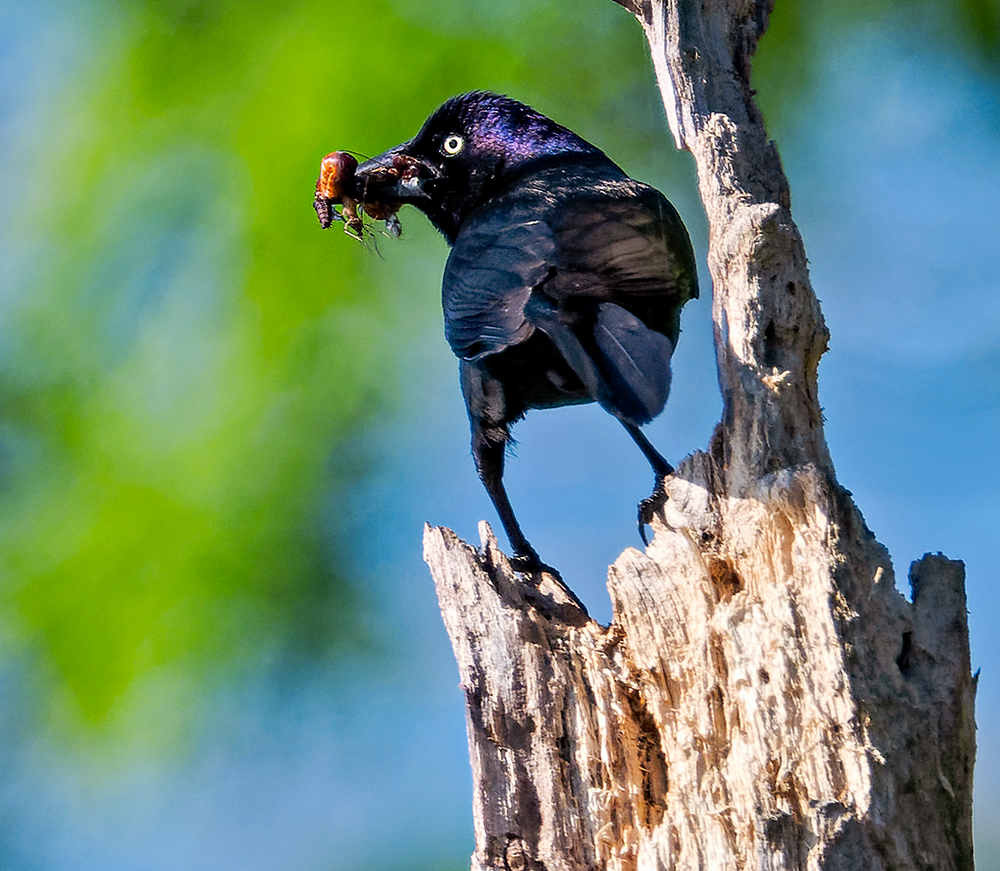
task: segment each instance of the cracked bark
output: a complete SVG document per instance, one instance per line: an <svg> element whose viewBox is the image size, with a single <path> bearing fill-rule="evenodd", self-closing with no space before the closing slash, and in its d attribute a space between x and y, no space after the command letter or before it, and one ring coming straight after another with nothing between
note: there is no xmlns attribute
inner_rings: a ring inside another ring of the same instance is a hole
<svg viewBox="0 0 1000 871"><path fill-rule="evenodd" d="M476 837L473 870L694 869L972 869L971 799L975 736L963 565L931 554L910 566L911 602L897 592L891 561L836 478L823 433L815 372L829 337L809 279L803 243L790 214L788 185L749 88L749 63L771 7L751 0L645 0L621 3L638 17L647 35L674 140L694 155L710 230L709 256L723 417L707 450L687 457L667 484L669 501L654 522L655 539L645 554L628 548L608 571L614 619L606 628L586 618L553 582L531 590L512 570L485 523L477 550L442 528L425 529L425 548L466 695Z"/></svg>

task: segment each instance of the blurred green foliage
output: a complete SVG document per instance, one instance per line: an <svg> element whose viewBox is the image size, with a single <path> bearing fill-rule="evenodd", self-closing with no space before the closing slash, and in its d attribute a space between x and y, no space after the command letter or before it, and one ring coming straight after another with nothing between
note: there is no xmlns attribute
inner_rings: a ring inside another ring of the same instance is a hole
<svg viewBox="0 0 1000 871"><path fill-rule="evenodd" d="M255 3L150 1L57 6L88 49L47 113L45 127L33 144L31 197L17 206L18 224L4 229L22 253L11 318L2 328L0 570L3 623L9 652L33 650L58 717L107 724L129 706L130 691L145 679L167 688L152 710L176 716L194 681L276 655L318 656L364 640L348 555L334 550L338 490L352 463L332 460L346 439L392 404L402 336L438 320L426 297L384 284L384 262L335 230L321 234L310 204L320 157L336 147L375 153L412 134L432 107L458 91L487 86L560 107L555 94L566 92L565 110L610 112L621 91L647 83L642 39L626 13L609 3L592 3L568 29L555 3L513 10L486 3L453 4L442 29L441 6L380 1ZM623 63L622 40L634 49Z"/></svg>

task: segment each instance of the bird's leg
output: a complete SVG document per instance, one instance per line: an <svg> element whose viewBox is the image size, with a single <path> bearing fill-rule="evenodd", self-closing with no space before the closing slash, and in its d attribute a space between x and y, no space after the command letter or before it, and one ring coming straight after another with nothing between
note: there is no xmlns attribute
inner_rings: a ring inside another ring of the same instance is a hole
<svg viewBox="0 0 1000 871"><path fill-rule="evenodd" d="M665 478L673 473L674 469L655 448L635 424L621 420L623 426L635 442L652 467L655 478L654 488L650 496L642 500L638 505L638 523L639 533L644 545L649 546L644 527L650 523L655 512L662 507L667 498L665 486Z"/></svg>
<svg viewBox="0 0 1000 871"><path fill-rule="evenodd" d="M497 512L513 551L512 563L517 571L532 574L544 570L557 574L542 562L523 534L515 517L502 481L506 446L510 440L509 422L518 418L522 408L511 408L503 382L492 374L486 366L462 360L460 364L460 379L470 421L473 459L480 478Z"/></svg>
<svg viewBox="0 0 1000 871"><path fill-rule="evenodd" d="M512 563L517 571L532 574L543 570L555 573L554 570L542 563L537 553L524 536L514 513L502 481L506 443L509 437L506 427L491 427L489 431L478 421L472 420L472 450L477 472L497 512L513 551Z"/></svg>
<svg viewBox="0 0 1000 871"><path fill-rule="evenodd" d="M557 570L541 561L537 553L524 536L515 517L503 484L502 479L506 441L509 437L506 428L502 429L504 440L491 439L483 428L473 421L473 454L479 475L494 505L514 552L510 562L516 571L526 576L529 583L536 588L540 586L542 573L549 575L566 597L584 618L588 618L588 612L584 604L563 581ZM541 602L535 601L534 606L540 608L544 607ZM499 434L494 427L493 432Z"/></svg>

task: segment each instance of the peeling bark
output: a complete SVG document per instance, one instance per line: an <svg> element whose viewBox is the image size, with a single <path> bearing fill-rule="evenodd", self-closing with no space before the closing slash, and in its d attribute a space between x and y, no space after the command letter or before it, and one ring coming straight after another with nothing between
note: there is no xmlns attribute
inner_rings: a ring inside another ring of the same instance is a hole
<svg viewBox="0 0 1000 871"><path fill-rule="evenodd" d="M544 869L548 871L688 869L972 869L971 797L975 731L962 563L929 554L910 568L911 603L896 591L892 563L835 477L823 434L815 371L829 336L809 280L805 250L790 213L788 185L749 89L749 63L770 7L748 0L623 2L645 27L675 140L694 154L709 224L717 355L725 411L708 450L688 457L667 482L669 499L654 523L655 539L645 554L628 548L608 572L614 619L607 628L590 621L551 578L535 590L514 574L485 523L479 551L442 529L426 529L425 547L466 696L477 837L472 869Z"/></svg>

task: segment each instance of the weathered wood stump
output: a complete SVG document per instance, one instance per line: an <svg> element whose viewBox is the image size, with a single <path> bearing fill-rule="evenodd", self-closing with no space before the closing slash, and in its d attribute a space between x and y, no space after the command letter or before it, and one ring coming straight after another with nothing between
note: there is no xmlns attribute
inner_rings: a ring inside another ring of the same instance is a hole
<svg viewBox="0 0 1000 871"><path fill-rule="evenodd" d="M713 461L701 454L686 462L669 485L673 506L647 555L629 548L609 571L614 620L605 628L583 617L554 584L535 591L514 574L485 523L481 552L458 540L450 530L427 528L425 546L466 695L477 843L473 869L835 869L972 869L971 797L974 730L962 566L939 556L927 556L911 568L912 606L895 589L886 554L861 524L837 527L827 481L814 468L778 475L757 499L734 500L722 507L706 485ZM719 508L741 531L731 552L717 525ZM845 564L867 550L870 570L863 582ZM829 558L841 543L849 546L843 560Z"/></svg>

